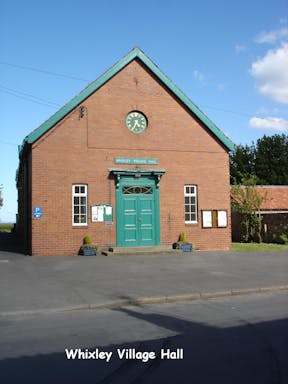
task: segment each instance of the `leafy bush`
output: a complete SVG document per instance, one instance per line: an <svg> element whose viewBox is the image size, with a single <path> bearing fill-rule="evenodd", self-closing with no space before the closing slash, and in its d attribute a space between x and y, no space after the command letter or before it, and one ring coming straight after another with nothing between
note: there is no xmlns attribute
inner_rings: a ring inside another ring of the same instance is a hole
<svg viewBox="0 0 288 384"><path fill-rule="evenodd" d="M246 180L242 179L242 183L239 185L233 185L231 191L231 200L232 210L241 214L242 216L242 226L244 230L243 241L247 243L248 242L252 242L255 240L260 243L262 242L262 238L261 234L262 228L262 223L261 208L264 202L268 200L267 191L263 196L259 193L255 187L255 179L251 178L252 179Z"/></svg>
<svg viewBox="0 0 288 384"><path fill-rule="evenodd" d="M185 243L186 241L186 233L185 232L181 232L179 238L179 242L181 242Z"/></svg>
<svg viewBox="0 0 288 384"><path fill-rule="evenodd" d="M12 232L13 230L14 224L4 223L0 223L0 232Z"/></svg>
<svg viewBox="0 0 288 384"><path fill-rule="evenodd" d="M83 240L83 245L80 247L79 252L80 255L84 255L86 250L90 251L90 253L88 255L88 256L97 255L98 245L94 243L92 243L91 237L90 235L86 235Z"/></svg>
<svg viewBox="0 0 288 384"><path fill-rule="evenodd" d="M280 235L280 237L284 244L288 244L288 226L287 224L284 228L284 232Z"/></svg>
<svg viewBox="0 0 288 384"><path fill-rule="evenodd" d="M91 236L90 235L86 235L83 240L83 245L88 245L92 244Z"/></svg>

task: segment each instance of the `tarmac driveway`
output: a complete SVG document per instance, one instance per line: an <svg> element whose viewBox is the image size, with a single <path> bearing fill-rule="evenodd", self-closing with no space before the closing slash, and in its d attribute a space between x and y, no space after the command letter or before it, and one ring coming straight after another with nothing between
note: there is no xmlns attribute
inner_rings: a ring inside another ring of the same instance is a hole
<svg viewBox="0 0 288 384"><path fill-rule="evenodd" d="M120 306L140 299L144 302L155 302L200 299L223 295L241 294L271 290L288 290L288 252L248 253L224 252L208 252L200 251L189 253L174 254L114 256L110 257L103 256L89 257L78 256L64 257L31 257L16 253L0 251L0 314L41 311Z"/></svg>

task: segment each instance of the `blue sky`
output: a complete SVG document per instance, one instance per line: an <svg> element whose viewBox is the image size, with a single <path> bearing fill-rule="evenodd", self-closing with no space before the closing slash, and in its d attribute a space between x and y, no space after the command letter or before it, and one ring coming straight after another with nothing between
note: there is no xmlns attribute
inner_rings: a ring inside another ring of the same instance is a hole
<svg viewBox="0 0 288 384"><path fill-rule="evenodd" d="M203 0L199 1L189 0L52 0L47 1L31 0L2 0L0 7L0 99L1 106L0 125L0 183L3 187L4 206L0 210L0 222L14 222L17 211L17 196L15 182L15 174L18 164L18 146L27 134L37 127L86 86L131 50L135 46L139 46L182 91L225 133L237 144L250 144L264 135L288 133L288 0Z"/></svg>

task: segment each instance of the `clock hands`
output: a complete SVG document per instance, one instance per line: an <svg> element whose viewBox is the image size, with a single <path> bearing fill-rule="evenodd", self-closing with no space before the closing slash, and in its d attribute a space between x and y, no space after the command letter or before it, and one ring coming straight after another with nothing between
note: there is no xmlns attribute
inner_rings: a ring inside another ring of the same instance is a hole
<svg viewBox="0 0 288 384"><path fill-rule="evenodd" d="M140 125L138 119L136 119L134 120L134 124L132 128L133 129L140 127L139 128L142 126Z"/></svg>

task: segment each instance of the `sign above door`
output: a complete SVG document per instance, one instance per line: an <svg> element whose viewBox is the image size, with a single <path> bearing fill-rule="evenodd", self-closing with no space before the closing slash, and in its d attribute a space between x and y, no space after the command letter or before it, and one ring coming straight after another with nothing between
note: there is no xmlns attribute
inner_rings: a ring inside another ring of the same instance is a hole
<svg viewBox="0 0 288 384"><path fill-rule="evenodd" d="M152 158L126 158L120 157L122 158L114 158L114 164L123 164L140 165L158 165L158 159Z"/></svg>

